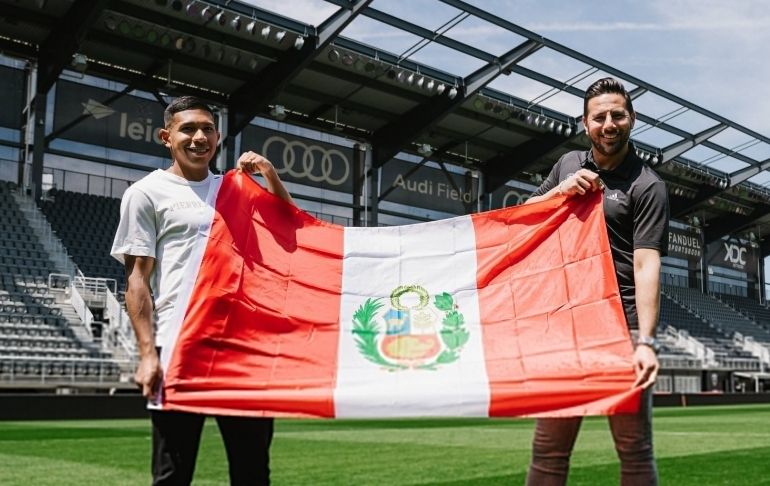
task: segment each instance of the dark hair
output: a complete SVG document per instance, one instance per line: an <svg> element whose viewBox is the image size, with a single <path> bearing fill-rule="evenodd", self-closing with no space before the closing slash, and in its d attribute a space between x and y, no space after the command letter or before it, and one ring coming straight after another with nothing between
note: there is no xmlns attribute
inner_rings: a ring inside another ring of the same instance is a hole
<svg viewBox="0 0 770 486"><path fill-rule="evenodd" d="M584 116L588 115L588 103L590 99L605 94L618 94L624 97L627 111L632 114L634 113L632 101L630 96L621 82L611 77L606 77L596 81L587 88L584 99Z"/></svg>
<svg viewBox="0 0 770 486"><path fill-rule="evenodd" d="M179 112L196 109L208 112L214 119L214 113L210 106L201 99L194 96L182 96L173 99L166 108L164 112L164 123L167 129L169 127L175 114Z"/></svg>

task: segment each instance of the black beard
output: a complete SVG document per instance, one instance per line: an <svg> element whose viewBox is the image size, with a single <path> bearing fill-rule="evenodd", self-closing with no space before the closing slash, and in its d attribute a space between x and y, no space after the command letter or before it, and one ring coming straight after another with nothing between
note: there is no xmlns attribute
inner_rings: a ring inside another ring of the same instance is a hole
<svg viewBox="0 0 770 486"><path fill-rule="evenodd" d="M630 133L622 137L615 143L610 146L610 150L606 150L607 145L602 144L592 139L592 145L595 150L606 157L610 157L620 153L627 144L630 137Z"/></svg>

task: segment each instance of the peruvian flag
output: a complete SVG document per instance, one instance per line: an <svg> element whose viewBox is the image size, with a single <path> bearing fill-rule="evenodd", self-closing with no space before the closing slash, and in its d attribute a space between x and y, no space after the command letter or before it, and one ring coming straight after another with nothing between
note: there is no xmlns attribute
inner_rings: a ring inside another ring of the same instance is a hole
<svg viewBox="0 0 770 486"><path fill-rule="evenodd" d="M623 312L603 217L601 193L571 198L558 197L539 203L408 226L348 228L322 222L273 196L247 175L234 171L213 183L209 200L216 210L212 223L200 229L198 245L190 261L170 342L163 345L162 360L166 372L160 408L213 414L286 417L560 416L636 412L641 390L633 387L632 347Z"/></svg>

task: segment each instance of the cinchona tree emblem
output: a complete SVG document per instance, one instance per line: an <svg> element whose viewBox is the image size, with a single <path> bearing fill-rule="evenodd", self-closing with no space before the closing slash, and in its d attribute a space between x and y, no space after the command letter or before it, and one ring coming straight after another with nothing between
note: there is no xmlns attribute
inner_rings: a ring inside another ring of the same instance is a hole
<svg viewBox="0 0 770 486"><path fill-rule="evenodd" d="M367 299L353 314L353 334L359 353L369 361L391 371L413 369L436 370L439 366L456 361L469 338L464 319L451 295L445 292L431 297L423 287L416 285L402 285L391 291L389 308L379 299Z"/></svg>

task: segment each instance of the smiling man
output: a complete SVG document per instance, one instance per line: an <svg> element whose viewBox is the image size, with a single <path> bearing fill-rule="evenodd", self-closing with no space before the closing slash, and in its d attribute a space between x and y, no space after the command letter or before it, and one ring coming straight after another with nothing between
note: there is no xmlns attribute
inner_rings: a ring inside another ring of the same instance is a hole
<svg viewBox="0 0 770 486"><path fill-rule="evenodd" d="M121 215L111 254L125 265L127 278L126 305L136 336L141 358L133 379L150 401L157 400L163 376L159 347L168 341L172 317L178 310L176 304L185 274L186 264L192 256L198 230L212 220L214 210L209 199L220 179L209 171L209 163L214 156L220 136L211 108L200 99L193 97L179 97L170 102L164 113L165 128L159 131L161 140L170 151L172 162L167 170L156 170L126 189L121 204ZM198 414L151 410L153 433L152 469L153 485L186 485L192 481L204 417ZM216 420L224 441L229 464L230 483L234 485L269 484L269 448L273 431L272 419L217 416ZM238 169L250 172L259 171L265 179L268 191L291 203L291 198L268 160L252 152L246 152L238 159Z"/></svg>
<svg viewBox="0 0 770 486"><path fill-rule="evenodd" d="M629 328L639 330L633 360L637 377L635 385L645 388L639 413L634 415L614 415L609 417L610 426L621 465L621 485L654 485L658 483L652 443L651 402L652 390L659 368L655 335L659 311L660 257L666 254L669 214L666 187L661 178L637 156L629 140L636 117L630 96L620 82L610 77L595 81L587 90L584 99L583 123L591 142L591 150L569 152L560 158L544 182L527 202L535 202L559 195L577 197L591 191L603 190L605 219L624 309ZM527 484L541 486L566 484L570 457L581 422L581 417L560 419L539 419L536 426L532 457Z"/></svg>

